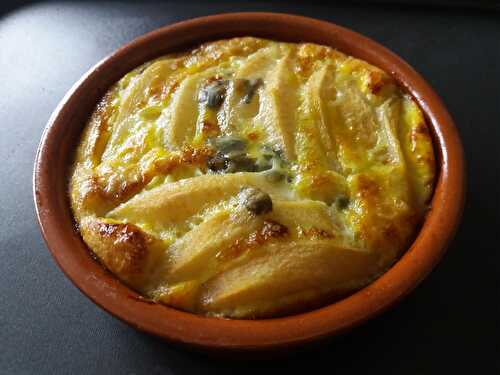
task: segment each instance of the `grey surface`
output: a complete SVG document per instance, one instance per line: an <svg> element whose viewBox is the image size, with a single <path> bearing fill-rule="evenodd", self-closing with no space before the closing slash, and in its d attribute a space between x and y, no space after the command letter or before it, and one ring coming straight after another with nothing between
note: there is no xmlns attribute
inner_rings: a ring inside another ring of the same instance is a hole
<svg viewBox="0 0 500 375"><path fill-rule="evenodd" d="M0 257L0 374L71 374L90 373L133 374L258 373L280 370L317 373L323 366L328 373L412 374L499 373L500 253L498 248L500 140L500 13L489 12L397 7L325 6L316 1L291 4L267 2L242 3L226 2L202 3L184 1L154 4L80 2L44 3L8 9L6 4L0 22ZM446 102L462 135L468 161L468 196L463 225L443 262L418 289L393 310L363 326L345 337L288 358L262 362L216 360L175 348L157 339L138 332L113 318L84 297L64 276L50 256L42 240L35 220L31 189L32 166L38 141L51 112L67 90L84 72L100 59L134 37L168 23L201 15L238 10L264 10L298 13L332 21L365 34L384 44L403 57L427 78Z"/></svg>

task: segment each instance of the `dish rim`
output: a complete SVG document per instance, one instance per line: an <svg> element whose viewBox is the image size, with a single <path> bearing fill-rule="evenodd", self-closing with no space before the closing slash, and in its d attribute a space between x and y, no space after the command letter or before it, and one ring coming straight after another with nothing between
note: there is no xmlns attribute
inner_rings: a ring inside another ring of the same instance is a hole
<svg viewBox="0 0 500 375"><path fill-rule="evenodd" d="M443 256L459 225L464 205L465 187L465 171L463 150L457 129L440 98L419 74L398 56L373 40L346 28L324 21L289 14L252 12L248 13L229 13L191 19L157 29L131 41L92 67L68 92L53 112L43 133L36 156L33 179L33 191L37 218L45 241L52 255L67 277L92 301L113 315L138 329L171 341L205 349L251 350L274 349L299 345L345 332L385 311L414 289L427 275ZM263 37L283 41L304 41L327 45L379 67L389 73L415 98L425 115L432 132L439 172L430 210L418 235L412 245L390 269L368 286L337 302L311 311L279 318L251 320L232 320L202 316L178 310L161 304L149 303L119 281L94 260L78 233L72 218L67 195L67 171L72 159L68 154L76 146L76 142L92 109L106 90L124 74L142 63L170 52L183 50L203 42L244 35ZM82 124L66 126L75 119Z"/></svg>

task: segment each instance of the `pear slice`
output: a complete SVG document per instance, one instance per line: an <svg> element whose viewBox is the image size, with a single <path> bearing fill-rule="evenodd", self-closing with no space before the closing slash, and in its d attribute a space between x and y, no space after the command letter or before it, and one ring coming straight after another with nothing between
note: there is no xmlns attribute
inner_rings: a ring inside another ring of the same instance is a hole
<svg viewBox="0 0 500 375"><path fill-rule="evenodd" d="M412 185L416 200L417 207L425 208L431 197L433 190L433 182L435 178L435 164L432 140L428 126L427 126L422 112L416 103L409 97L404 97L399 121L399 136L407 166L409 179Z"/></svg>
<svg viewBox="0 0 500 375"><path fill-rule="evenodd" d="M117 123L121 123L132 115L140 102L148 98L148 91L154 80L159 80L166 81L170 76L178 74L177 66L178 68L179 59L168 58L157 61L150 65L127 86L122 95L121 99L120 110L116 119Z"/></svg>
<svg viewBox="0 0 500 375"><path fill-rule="evenodd" d="M294 142L295 122L296 122L295 115L298 104L297 95L298 83L290 67L292 60L290 51L287 51L269 72L264 81L264 87L260 98L261 102L259 112L255 119L256 123L261 123L269 137L270 144L278 144L282 146L286 157L290 162L296 159Z"/></svg>
<svg viewBox="0 0 500 375"><path fill-rule="evenodd" d="M147 67L144 72L133 79L121 95L119 110L113 122L113 130L109 141L102 156L103 160L112 159L116 154L119 147L126 143L128 137L136 131L137 125L137 120L134 115L139 109L142 102L147 101L149 90L154 81L158 80L165 81L175 75L180 74L176 70L176 59L164 59L156 62Z"/></svg>
<svg viewBox="0 0 500 375"><path fill-rule="evenodd" d="M177 149L190 142L195 135L199 112L198 93L202 83L206 78L215 75L217 70L214 68L206 70L202 73L195 74L183 80L179 87L174 94L171 102L167 108L162 114L158 120L158 124L165 128L165 133L166 145L173 149Z"/></svg>
<svg viewBox="0 0 500 375"><path fill-rule="evenodd" d="M302 129L306 134L306 145L297 145L302 147L306 146L304 150L297 150L297 154L301 155L301 151L305 152L311 159L323 166L327 163L327 155L335 157L335 154L331 152L335 150L334 139L332 139L324 102L330 97L335 97L335 89L328 86L332 79L333 73L331 66L326 63L323 67L312 74L304 86L303 97L303 111L301 111L302 121L301 120Z"/></svg>
<svg viewBox="0 0 500 375"><path fill-rule="evenodd" d="M290 234L297 236L312 229L316 231L331 235L333 237L338 230L334 224L332 219L329 214L327 205L323 202L310 200L302 200L298 201L273 201L273 210L268 214L266 218L281 224L287 227Z"/></svg>
<svg viewBox="0 0 500 375"><path fill-rule="evenodd" d="M276 223L287 228L288 233L300 230L306 231L311 228L333 235L336 230L328 214L326 205L320 202L312 201L274 201L272 211L264 215L254 215L241 206L232 211L224 210L220 211L188 232L169 248L170 259L169 280L177 281L196 277L203 273L217 272L217 270L209 268L218 253L225 254L225 250L248 237L251 233L260 230L265 220Z"/></svg>
<svg viewBox="0 0 500 375"><path fill-rule="evenodd" d="M331 132L334 136L338 146L339 154L339 161L342 166L344 171L355 172L361 170L367 166L369 162L369 155L368 151L372 150L377 144L378 140L378 135L380 125L377 120L376 115L373 109L364 99L364 94L360 91L355 82L350 79L342 78L342 75L337 74L336 78L337 88L337 98L333 104L328 107L329 116L334 120L331 124L332 127Z"/></svg>
<svg viewBox="0 0 500 375"><path fill-rule="evenodd" d="M258 250L266 255L257 257L242 265L221 274L206 283L201 298L204 310L233 317L237 317L241 314L249 316L264 316L279 306L281 301L291 295L318 297L318 293L306 293L317 291L324 287L328 292L341 291L348 287L354 289L364 284L378 272L377 256L372 253L343 246L334 240L304 241L268 243Z"/></svg>
<svg viewBox="0 0 500 375"><path fill-rule="evenodd" d="M214 263L217 253L222 251L237 243L238 240L246 238L250 233L255 231L262 225L263 221L262 217L253 215L248 212L243 208L235 214L227 211L221 211L206 221L202 223L190 231L170 247L169 251L171 264L169 270L168 278L169 282L175 282L181 280L200 278L200 275L217 271L211 265Z"/></svg>
<svg viewBox="0 0 500 375"><path fill-rule="evenodd" d="M254 100L250 103L246 103L242 102L242 93L238 92L236 86L233 82L228 93L228 97L223 106L224 115L221 125L221 130L226 134L231 134L239 131L240 124L247 122L252 122L259 110L259 100ZM271 47L263 48L252 54L244 61L235 73L235 79L263 79L268 75L270 70L274 67L279 56L279 49L272 45Z"/></svg>
<svg viewBox="0 0 500 375"><path fill-rule="evenodd" d="M197 278L202 274L209 277L219 271L213 262L218 254L224 255L229 248L261 229L265 220L286 227L287 233L292 234L296 237L313 229L326 236L333 237L336 230L327 211L327 207L324 203L313 201L274 201L272 211L264 215L254 215L241 206L232 211L226 210L220 211L188 232L169 248L170 257L169 282ZM232 265L224 264L232 261L234 257L229 257L222 261L218 262L221 268Z"/></svg>
<svg viewBox="0 0 500 375"><path fill-rule="evenodd" d="M165 260L163 243L157 238L149 233L144 232L141 228L133 224L127 224L104 218L88 218L83 219L80 226L80 231L84 240L105 266L122 280L131 286L139 290L143 290L151 279L154 269Z"/></svg>
<svg viewBox="0 0 500 375"><path fill-rule="evenodd" d="M127 222L142 223L148 223L154 231L162 231L169 227L183 222L190 217L208 207L234 196L245 186L255 187L270 194L274 198L286 199L287 191L279 184L269 183L264 176L253 173L236 173L224 175L204 175L196 177L162 185L136 195L132 199L109 212L107 217Z"/></svg>

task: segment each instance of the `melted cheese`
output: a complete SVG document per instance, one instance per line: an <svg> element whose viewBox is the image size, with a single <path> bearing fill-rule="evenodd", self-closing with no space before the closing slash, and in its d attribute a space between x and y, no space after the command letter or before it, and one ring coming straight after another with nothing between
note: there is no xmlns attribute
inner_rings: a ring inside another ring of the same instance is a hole
<svg viewBox="0 0 500 375"><path fill-rule="evenodd" d="M268 317L292 312L333 300L363 287L386 270L413 241L431 197L435 173L432 142L421 110L386 73L367 63L345 55L329 47L310 44L292 44L247 37L208 43L190 52L162 57L133 70L112 87L95 109L82 136L71 175L70 194L72 208L85 242L111 272L148 298L191 312L236 318ZM216 160L218 141L227 138L243 149L244 166L230 171L228 157ZM243 200L241 190L251 188L273 201L252 212Z"/></svg>

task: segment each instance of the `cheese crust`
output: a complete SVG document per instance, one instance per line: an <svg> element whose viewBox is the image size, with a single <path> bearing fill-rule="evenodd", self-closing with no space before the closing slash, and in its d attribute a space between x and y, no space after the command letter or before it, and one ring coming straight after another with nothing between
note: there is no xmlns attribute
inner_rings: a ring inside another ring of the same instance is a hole
<svg viewBox="0 0 500 375"><path fill-rule="evenodd" d="M206 43L191 51L164 56L134 69L107 91L88 121L75 154L69 185L71 207L82 237L104 266L143 296L186 311L230 318L260 318L289 314L336 300L367 285L391 266L412 243L423 220L433 192L435 165L432 141L422 111L385 71L328 47L308 43L296 44L246 37Z"/></svg>

